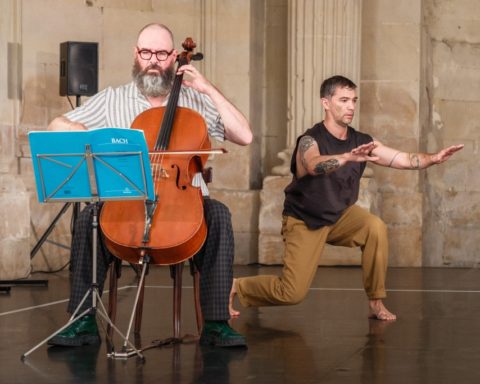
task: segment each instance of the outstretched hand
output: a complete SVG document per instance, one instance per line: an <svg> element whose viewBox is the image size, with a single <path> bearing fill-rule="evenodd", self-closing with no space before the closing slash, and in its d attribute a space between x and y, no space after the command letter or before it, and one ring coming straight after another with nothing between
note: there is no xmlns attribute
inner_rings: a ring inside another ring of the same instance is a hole
<svg viewBox="0 0 480 384"><path fill-rule="evenodd" d="M453 154L459 151L464 148L464 144L460 144L458 145L454 145L443 149L437 153L433 155L432 154L432 159L433 163L438 164L442 163L449 159Z"/></svg>
<svg viewBox="0 0 480 384"><path fill-rule="evenodd" d="M348 161L359 162L372 161L376 161L380 158L377 156L372 156L371 153L377 146L376 142L372 142L365 144L363 144L351 150L349 154L349 158Z"/></svg>

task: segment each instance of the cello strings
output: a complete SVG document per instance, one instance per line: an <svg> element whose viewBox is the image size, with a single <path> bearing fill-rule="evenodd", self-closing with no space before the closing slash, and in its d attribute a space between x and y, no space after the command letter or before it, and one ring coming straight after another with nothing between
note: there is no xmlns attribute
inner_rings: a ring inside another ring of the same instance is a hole
<svg viewBox="0 0 480 384"><path fill-rule="evenodd" d="M176 108L171 108L171 104L173 103L177 104L182 84L183 74L179 75L176 75L174 83L171 90L168 103L164 113L163 119L160 127L160 131L154 149L156 151L167 150L173 126L173 122L175 115ZM154 186L156 191L156 186L155 181L160 181L165 176L169 177L162 165L165 154L154 153L151 157L152 171L152 177L154 181ZM180 59L177 69L184 64Z"/></svg>
<svg viewBox="0 0 480 384"><path fill-rule="evenodd" d="M165 113L163 119L161 126L160 137L158 144L161 147L156 149L166 150L169 144L170 139L173 128L173 123L175 115L176 107L171 109L171 104L177 105L179 97L182 84L183 74L179 75L176 75L175 80L170 93L169 99ZM180 61L177 69L184 64Z"/></svg>
<svg viewBox="0 0 480 384"><path fill-rule="evenodd" d="M177 105L179 97L181 87L182 83L183 75L176 75L175 79L164 114L160 129L160 131L155 148L155 150L166 150L168 146L173 126L173 122L175 114L176 108L172 108L172 104ZM180 64L178 67L182 66Z"/></svg>

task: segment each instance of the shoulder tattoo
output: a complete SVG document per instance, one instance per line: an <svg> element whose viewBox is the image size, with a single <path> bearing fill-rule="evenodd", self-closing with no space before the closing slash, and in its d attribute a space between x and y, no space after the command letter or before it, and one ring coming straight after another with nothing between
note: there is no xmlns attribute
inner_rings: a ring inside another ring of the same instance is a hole
<svg viewBox="0 0 480 384"><path fill-rule="evenodd" d="M298 150L300 151L300 155L302 156L302 159L304 154L315 142L314 139L310 136L306 135L301 138L299 142L299 146Z"/></svg>
<svg viewBox="0 0 480 384"><path fill-rule="evenodd" d="M305 159L305 153L315 142L313 138L311 136L305 135L300 139L298 147L299 154L302 164L305 169L307 169L307 163Z"/></svg>

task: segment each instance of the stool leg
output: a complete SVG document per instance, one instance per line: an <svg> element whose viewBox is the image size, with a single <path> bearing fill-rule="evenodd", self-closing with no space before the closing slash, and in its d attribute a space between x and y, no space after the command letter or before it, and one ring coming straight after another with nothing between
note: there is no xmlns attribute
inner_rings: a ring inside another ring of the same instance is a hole
<svg viewBox="0 0 480 384"><path fill-rule="evenodd" d="M144 296L145 284L145 280L143 280L142 285L141 285L138 299L137 306L135 312L134 328L134 332L135 336L140 334L142 319L143 308ZM140 282L140 277L138 281Z"/></svg>
<svg viewBox="0 0 480 384"><path fill-rule="evenodd" d="M198 334L200 335L202 331L203 325L203 318L200 301L200 273L193 260L194 259L189 259L190 268L190 272L193 277L194 287L193 285L194 291L194 301L196 317L197 327Z"/></svg>
<svg viewBox="0 0 480 384"><path fill-rule="evenodd" d="M181 310L181 297L182 281L182 277L184 264L183 262L170 266L172 279L174 287L173 292L173 320L174 338L176 339L180 338L180 332Z"/></svg>
<svg viewBox="0 0 480 384"><path fill-rule="evenodd" d="M108 311L108 315L113 324L115 324L117 308L117 300L118 278L115 264L112 264L110 268L109 279ZM107 326L107 339L109 342L112 341L113 335L113 329L109 323Z"/></svg>
<svg viewBox="0 0 480 384"><path fill-rule="evenodd" d="M115 324L117 309L118 285L118 281L121 275L122 260L116 257L110 266L109 283L109 289L108 312L108 316L113 324ZM109 323L107 326L107 338L113 345L113 328Z"/></svg>

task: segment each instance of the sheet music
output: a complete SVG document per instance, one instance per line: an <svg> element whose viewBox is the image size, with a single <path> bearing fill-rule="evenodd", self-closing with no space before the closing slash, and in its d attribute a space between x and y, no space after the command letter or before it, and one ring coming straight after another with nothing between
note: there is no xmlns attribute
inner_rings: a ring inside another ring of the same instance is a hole
<svg viewBox="0 0 480 384"><path fill-rule="evenodd" d="M29 133L29 139L37 190L37 195L40 202L61 201L81 201L145 199L154 200L154 190L148 153L148 149L143 131L123 128L103 128L86 131L60 132L41 131Z"/></svg>

